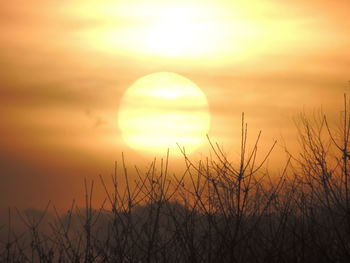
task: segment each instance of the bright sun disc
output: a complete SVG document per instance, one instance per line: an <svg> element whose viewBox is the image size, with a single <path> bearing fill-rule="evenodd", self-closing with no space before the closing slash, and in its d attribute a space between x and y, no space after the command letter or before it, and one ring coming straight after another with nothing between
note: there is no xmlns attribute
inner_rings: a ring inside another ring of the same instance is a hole
<svg viewBox="0 0 350 263"><path fill-rule="evenodd" d="M186 153L190 153L197 149L204 141L210 125L210 115L206 96L198 86L190 80L175 73L161 72L145 76L137 80L125 93L121 101L118 118L118 122L124 141L133 149L154 154L160 153L162 154L169 148L173 155L181 155L180 149L176 149L178 143L181 147L185 147Z"/></svg>

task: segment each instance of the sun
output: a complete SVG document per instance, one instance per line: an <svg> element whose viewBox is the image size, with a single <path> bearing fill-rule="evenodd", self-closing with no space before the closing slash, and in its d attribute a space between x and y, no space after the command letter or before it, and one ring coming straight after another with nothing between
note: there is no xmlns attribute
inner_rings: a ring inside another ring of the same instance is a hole
<svg viewBox="0 0 350 263"><path fill-rule="evenodd" d="M141 152L150 153L154 155L162 154L169 149L173 157L182 155L181 151L178 149L178 145L185 148L186 153L189 154L196 150L205 140L207 134L210 127L210 115L207 98L201 89L193 82L179 74L167 72L157 72L140 78L128 88L121 100L118 116L118 123L121 133L123 139L129 147Z"/></svg>

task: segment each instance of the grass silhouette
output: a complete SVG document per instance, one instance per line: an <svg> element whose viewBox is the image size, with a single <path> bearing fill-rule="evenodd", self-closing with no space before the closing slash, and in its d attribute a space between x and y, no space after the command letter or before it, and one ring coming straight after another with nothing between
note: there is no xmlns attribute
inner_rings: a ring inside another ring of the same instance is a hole
<svg viewBox="0 0 350 263"><path fill-rule="evenodd" d="M168 157L157 165L155 160L145 172L137 171L137 180L130 180L123 156L123 173L113 175L109 181L101 177L101 184L105 191L106 198L98 210L92 207L94 182L85 182L85 208L79 208L73 203L66 214L59 214L53 206L53 217L49 215L49 203L44 211L9 211L8 224L0 229L7 236L0 244L0 262L246 262L350 262L350 202L349 181L350 171L349 162L350 116L345 96L344 111L340 126L331 128L325 116L313 120L302 114L298 125L301 150L297 156L290 155L284 170L278 176L272 175L265 169L264 165L275 145L266 150L267 155L258 157L259 134L252 148L248 149L247 126L242 115L241 153L238 165L233 165L219 146L209 141L213 156L194 164L183 150L186 172L180 176L170 176L168 170ZM11 223L13 216L18 216L27 229L18 233ZM125 187L120 187L120 180L124 181ZM44 228L44 221L48 223L48 228Z"/></svg>

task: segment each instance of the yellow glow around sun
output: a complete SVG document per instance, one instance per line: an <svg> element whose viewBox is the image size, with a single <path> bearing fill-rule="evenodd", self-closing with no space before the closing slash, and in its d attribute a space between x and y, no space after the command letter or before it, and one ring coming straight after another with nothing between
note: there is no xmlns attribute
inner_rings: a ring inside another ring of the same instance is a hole
<svg viewBox="0 0 350 263"><path fill-rule="evenodd" d="M83 40L85 44L107 52L136 56L152 56L169 58L202 59L219 59L224 60L231 56L237 59L242 56L246 56L260 48L266 48L261 40L265 32L262 28L262 21L258 22L244 16L240 10L242 3L237 2L235 7L230 1L198 0L145 0L113 1L103 0L96 2L87 0L78 6L74 13L93 24L79 31L79 39Z"/></svg>
<svg viewBox="0 0 350 263"><path fill-rule="evenodd" d="M199 87L191 81L175 73L164 72L160 72L145 76L137 80L125 93L121 101L118 117L118 122L124 141L133 149L154 154L160 153L162 154L169 148L173 155L181 155L181 151L178 149L177 142L181 147L185 147L186 152L190 153L197 149L204 141L210 125L210 114L206 97Z"/></svg>

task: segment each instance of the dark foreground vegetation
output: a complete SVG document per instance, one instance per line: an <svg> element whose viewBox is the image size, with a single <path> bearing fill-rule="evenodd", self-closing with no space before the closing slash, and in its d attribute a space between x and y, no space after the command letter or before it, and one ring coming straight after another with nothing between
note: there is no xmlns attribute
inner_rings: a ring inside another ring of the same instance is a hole
<svg viewBox="0 0 350 263"><path fill-rule="evenodd" d="M247 125L242 120L241 156L236 160L229 160L224 152L216 144L211 144L213 156L194 164L183 151L186 168L185 174L173 176L168 174L167 160L151 164L148 171L141 172L136 169L138 175L131 178L122 161L123 174L116 173L109 180L101 178L101 184L105 190L106 200L99 209L92 208L93 184L85 182L86 204L84 210L73 205L64 216L57 213L49 222L48 228L43 226L48 210L35 216L16 211L27 231L19 232L11 226L11 213L9 213L9 223L0 230L6 237L0 244L0 262L187 262L278 262L350 262L350 154L349 150L350 118L346 104L338 127L331 127L323 116L311 119L302 114L298 123L301 151L296 157L289 154L284 168L279 175L270 175L264 165L274 147L262 150L265 156L258 154L259 133L257 140L248 148Z"/></svg>

